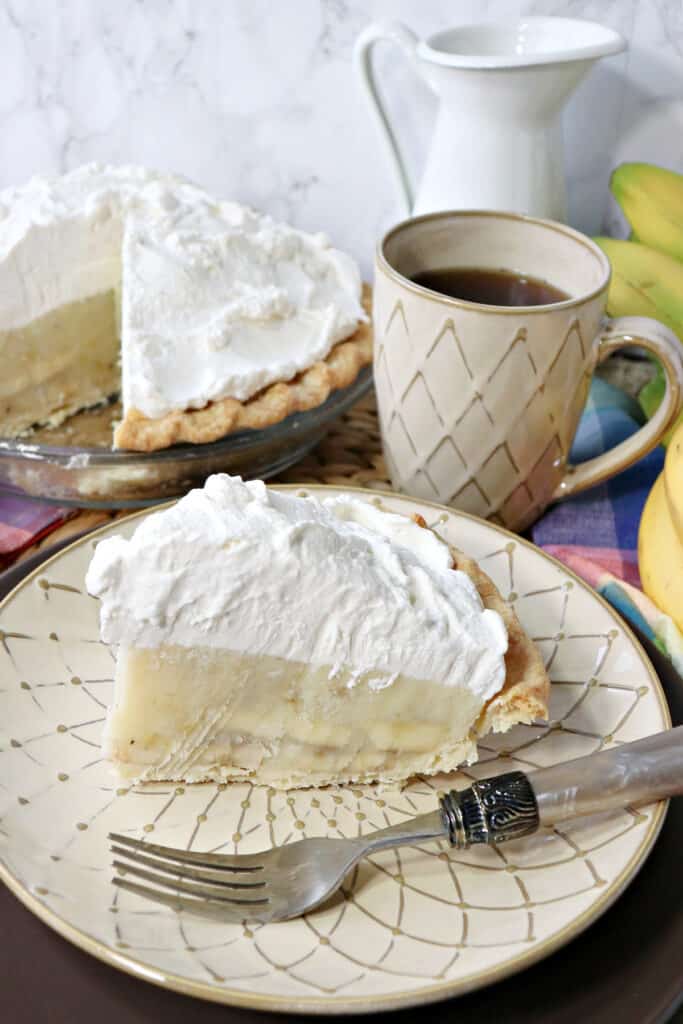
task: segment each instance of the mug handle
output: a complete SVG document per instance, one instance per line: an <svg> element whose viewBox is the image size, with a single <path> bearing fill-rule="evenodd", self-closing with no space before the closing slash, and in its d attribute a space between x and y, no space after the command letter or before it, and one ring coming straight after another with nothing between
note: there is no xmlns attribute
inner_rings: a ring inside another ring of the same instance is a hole
<svg viewBox="0 0 683 1024"><path fill-rule="evenodd" d="M600 483L626 469L653 449L676 420L683 404L683 360L681 356L681 342L671 330L656 320L642 317L621 317L611 321L601 334L597 351L596 366L620 348L631 347L644 348L660 361L665 372L666 384L662 402L651 420L632 435L608 451L575 466L568 463L565 468L565 474L552 495L551 502L564 499Z"/></svg>
<svg viewBox="0 0 683 1024"><path fill-rule="evenodd" d="M355 67L376 118L376 122L386 145L388 154L396 175L407 215L411 214L414 201L413 188L404 162L402 158L396 137L377 89L372 63L372 50L377 42L383 40L397 44L419 73L416 49L419 40L416 34L402 23L395 21L387 21L369 24L355 42L353 57Z"/></svg>

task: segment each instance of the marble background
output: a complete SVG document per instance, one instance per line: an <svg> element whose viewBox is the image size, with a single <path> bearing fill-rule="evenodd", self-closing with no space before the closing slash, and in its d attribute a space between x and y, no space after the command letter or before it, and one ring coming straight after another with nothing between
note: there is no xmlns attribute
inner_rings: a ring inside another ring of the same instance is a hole
<svg viewBox="0 0 683 1024"><path fill-rule="evenodd" d="M565 115L571 222L586 231L621 230L606 189L611 168L622 159L648 160L683 170L683 4L677 0L286 0L0 0L0 185L20 182L34 173L56 174L88 160L140 162L185 174L222 195L243 200L308 229L323 229L369 267L374 239L403 212L395 184L351 67L352 42L369 20L398 17L425 35L451 24L528 13L563 14L599 20L616 28L630 40L629 52L601 62L577 91ZM412 173L418 174L434 117L434 101L396 50L378 54L378 65Z"/></svg>

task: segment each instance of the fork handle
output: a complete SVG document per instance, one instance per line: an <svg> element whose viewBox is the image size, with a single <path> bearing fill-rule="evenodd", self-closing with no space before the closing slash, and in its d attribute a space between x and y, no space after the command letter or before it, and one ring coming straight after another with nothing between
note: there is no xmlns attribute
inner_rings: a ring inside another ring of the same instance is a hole
<svg viewBox="0 0 683 1024"><path fill-rule="evenodd" d="M683 725L673 729L601 752L530 773L513 772L476 782L466 790L449 792L441 801L442 814L451 844L459 849L479 843L494 844L530 834L545 825L553 825L566 820L626 806L643 804L683 793Z"/></svg>
<svg viewBox="0 0 683 1024"><path fill-rule="evenodd" d="M636 806L683 793L683 725L630 743L618 745L606 751L536 771L529 776L535 793L541 825L553 824L572 818L630 805Z"/></svg>

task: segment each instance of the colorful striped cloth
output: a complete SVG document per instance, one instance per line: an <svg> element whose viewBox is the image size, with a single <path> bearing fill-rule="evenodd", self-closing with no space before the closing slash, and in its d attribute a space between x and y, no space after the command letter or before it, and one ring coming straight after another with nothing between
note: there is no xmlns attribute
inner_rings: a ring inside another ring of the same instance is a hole
<svg viewBox="0 0 683 1024"><path fill-rule="evenodd" d="M0 570L6 568L23 550L37 541L73 514L73 510L22 498L10 493L0 493Z"/></svg>
<svg viewBox="0 0 683 1024"><path fill-rule="evenodd" d="M663 467L665 450L659 447L635 465L606 483L552 508L530 530L533 541L565 564L590 584L627 619L635 623L657 646L671 657L679 672L683 670L683 637L671 619L660 611L641 590L637 561L637 536L641 513L650 490ZM638 404L622 391L596 377L573 445L571 459L578 463L609 449L632 434L645 420Z"/></svg>

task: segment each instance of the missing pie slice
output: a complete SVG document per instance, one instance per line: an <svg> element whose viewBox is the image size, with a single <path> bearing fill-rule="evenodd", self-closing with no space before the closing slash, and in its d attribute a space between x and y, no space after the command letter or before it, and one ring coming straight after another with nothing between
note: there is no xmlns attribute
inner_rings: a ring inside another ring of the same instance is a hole
<svg viewBox="0 0 683 1024"><path fill-rule="evenodd" d="M400 782L415 774L447 771L477 758L477 737L546 716L548 680L540 655L488 577L464 554L451 549L424 525L349 496L318 500L269 490L262 484L218 474L170 508L146 517L129 540L114 536L98 544L86 580L89 592L100 600L103 641L118 645L114 699L104 731L103 751L126 779L187 781L247 779L281 788L352 782Z"/></svg>

